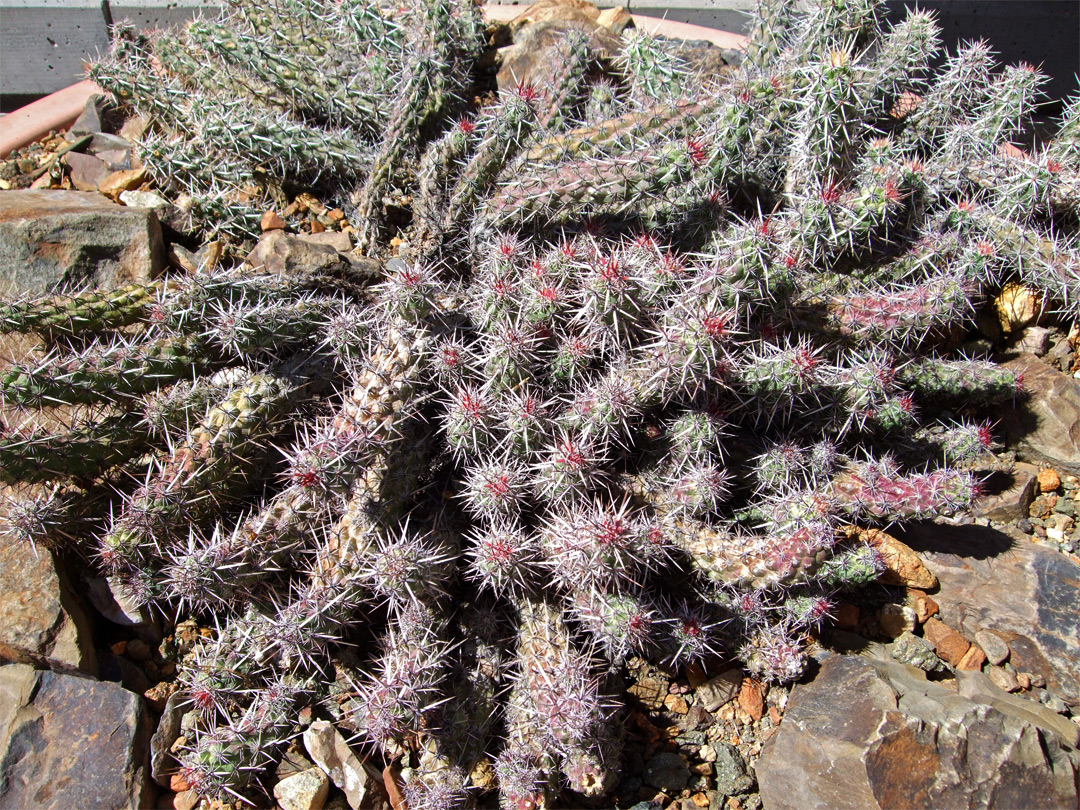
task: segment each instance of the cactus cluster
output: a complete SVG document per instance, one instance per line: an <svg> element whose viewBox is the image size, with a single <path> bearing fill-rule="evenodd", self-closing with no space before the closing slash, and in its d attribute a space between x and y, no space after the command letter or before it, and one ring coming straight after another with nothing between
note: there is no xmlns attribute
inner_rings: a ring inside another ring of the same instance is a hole
<svg viewBox="0 0 1080 810"><path fill-rule="evenodd" d="M411 808L466 807L493 771L503 808L555 807L563 789L597 801L618 783L623 706L619 669L633 655L678 668L728 654L774 682L799 678L810 641L844 591L875 581L884 560L846 527L934 517L966 510L980 486L972 470L992 442L986 407L1021 392L1017 375L961 348L984 294L1014 278L1041 285L1065 307L1077 293L1078 102L1068 105L1058 139L1020 155L1004 147L1023 136L1043 78L1029 66L998 68L985 44L966 44L931 71L941 47L933 15L916 11L886 30L877 0L759 0L743 66L724 78L694 75L663 40L632 32L606 78L584 37L563 41L546 81L468 102L485 39L477 8L467 0L426 0L396 12L373 0L236 2L221 22L192 22L179 37L120 31L113 51L90 74L118 98L154 119L143 159L211 231L250 234L262 201L312 188L344 205L365 249L385 257L390 190L412 198L407 251L387 261L380 285L344 295L328 279L213 267L134 288L4 304L0 329L39 334L42 358L0 374L0 395L13 418L0 435L0 473L19 493L7 511L7 535L41 546L84 550L137 600L213 618L220 630L182 663L179 676L200 718L181 755L186 782L203 796L254 799L307 705L403 766Z"/></svg>

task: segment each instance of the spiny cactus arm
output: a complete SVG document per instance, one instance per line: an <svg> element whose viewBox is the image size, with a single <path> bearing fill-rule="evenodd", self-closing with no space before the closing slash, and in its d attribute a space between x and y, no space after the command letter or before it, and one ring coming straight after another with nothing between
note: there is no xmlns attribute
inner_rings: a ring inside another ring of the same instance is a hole
<svg viewBox="0 0 1080 810"><path fill-rule="evenodd" d="M686 85L690 73L677 57L664 49L659 40L647 33L627 28L622 37L623 42L618 61L618 65L627 78L631 94L638 103L649 103L656 100L675 101L684 95Z"/></svg>
<svg viewBox="0 0 1080 810"><path fill-rule="evenodd" d="M920 92L923 79L929 72L931 60L936 56L941 47L941 31L932 12L909 9L907 17L893 26L880 40L878 53L870 70L871 77L867 82L868 87L867 102L880 98L891 105L902 92Z"/></svg>
<svg viewBox="0 0 1080 810"><path fill-rule="evenodd" d="M1080 166L1080 93L1075 93L1066 100L1060 120L1060 125L1056 134L1048 147L1049 156L1067 166L1075 167Z"/></svg>
<svg viewBox="0 0 1080 810"><path fill-rule="evenodd" d="M919 398L931 401L959 402L972 401L984 403L1001 401L1012 398L1022 391L1022 377L1015 372L987 361L969 360L949 360L926 356L898 366L896 373L896 380L900 386L915 393Z"/></svg>
<svg viewBox="0 0 1080 810"><path fill-rule="evenodd" d="M986 101L989 95L992 78L991 72L995 63L988 44L984 40L962 45L955 54L949 57L930 89L904 118L905 125L901 136L904 142L930 151L939 146L945 133L957 123L974 114Z"/></svg>
<svg viewBox="0 0 1080 810"><path fill-rule="evenodd" d="M447 188L452 175L459 165L465 163L480 140L480 135L477 131L477 122L469 118L463 118L457 122L438 139L430 143L421 159L418 171L419 194L413 206L415 216L429 229L437 227L446 203Z"/></svg>
<svg viewBox="0 0 1080 810"><path fill-rule="evenodd" d="M71 357L50 356L38 364L16 366L0 375L0 399L11 404L35 406L116 401L140 395L222 364L216 354L197 339L182 337L161 339L143 344L124 339L92 346Z"/></svg>
<svg viewBox="0 0 1080 810"><path fill-rule="evenodd" d="M847 44L857 48L864 46L880 33L879 14L882 10L878 0L810 0L798 25L794 41L798 42L799 53L820 54L838 46Z"/></svg>
<svg viewBox="0 0 1080 810"><path fill-rule="evenodd" d="M745 59L748 64L763 71L790 46L797 17L796 10L797 0L757 0L751 13Z"/></svg>
<svg viewBox="0 0 1080 810"><path fill-rule="evenodd" d="M148 450L150 446L146 433L139 431L140 416L129 413L113 416L57 434L39 431L24 433L16 430L0 436L0 479L10 483L22 481L37 482L70 478L86 480L97 478L103 471L123 463Z"/></svg>
<svg viewBox="0 0 1080 810"><path fill-rule="evenodd" d="M968 508L978 493L978 485L971 473L945 469L924 473L901 474L889 458L857 464L835 478L826 491L826 496L834 505L850 514L882 521L890 521L927 518L937 515L949 515Z"/></svg>
<svg viewBox="0 0 1080 810"><path fill-rule="evenodd" d="M571 31L565 39L557 45L557 61L554 72L544 90L544 104L539 115L538 130L551 134L563 130L570 121L576 120L582 98L584 81L592 56L587 35L577 31Z"/></svg>
<svg viewBox="0 0 1080 810"><path fill-rule="evenodd" d="M164 286L164 282L155 282L148 284L132 284L113 290L99 290L68 296L7 302L0 302L0 333L15 332L35 332L47 338L54 336L104 332L121 328L145 319L151 304Z"/></svg>

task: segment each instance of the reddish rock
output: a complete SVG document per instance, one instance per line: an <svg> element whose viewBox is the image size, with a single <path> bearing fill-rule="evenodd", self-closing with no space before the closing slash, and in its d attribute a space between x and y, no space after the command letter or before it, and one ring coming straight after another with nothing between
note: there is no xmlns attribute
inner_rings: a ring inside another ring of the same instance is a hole
<svg viewBox="0 0 1080 810"><path fill-rule="evenodd" d="M68 152L61 160L69 167L69 177L76 190L92 192L98 190L98 184L107 178L110 172L104 161L97 157L76 152Z"/></svg>
<svg viewBox="0 0 1080 810"><path fill-rule="evenodd" d="M971 644L965 637L938 619L932 618L923 624L924 637L933 645L936 652L940 657L952 666L957 666L967 653Z"/></svg>
<svg viewBox="0 0 1080 810"><path fill-rule="evenodd" d="M761 719L764 714L764 699L760 685L756 680L749 678L745 678L742 683L739 695L739 703L741 708L748 713L755 722Z"/></svg>
<svg viewBox="0 0 1080 810"><path fill-rule="evenodd" d="M120 193L137 189L147 181L148 177L147 169L143 168L124 170L113 172L98 183L98 191L114 201L119 201Z"/></svg>
<svg viewBox="0 0 1080 810"><path fill-rule="evenodd" d="M957 664L956 666L958 670L971 671L976 671L980 670L987 659L983 650L976 644L971 644L968 650Z"/></svg>
<svg viewBox="0 0 1080 810"><path fill-rule="evenodd" d="M909 588L907 593L908 595L907 603L915 612L917 621L922 624L937 613L939 609L937 602L931 597L923 591L919 589Z"/></svg>
<svg viewBox="0 0 1080 810"><path fill-rule="evenodd" d="M863 542L878 550L884 559L886 570L877 580L883 584L900 585L922 589L934 588L938 584L935 576L927 567L917 553L895 537L877 529L864 529L848 526L848 535L854 534Z"/></svg>
<svg viewBox="0 0 1080 810"><path fill-rule="evenodd" d="M904 807L961 807L966 808L1073 807L1077 800L1076 769L1057 735L1035 722L1053 723L1050 710L1004 694L994 705L944 688L904 665L865 657L823 654L819 671L811 682L794 686L779 731L766 744L755 768L763 805L771 810L879 810ZM968 678L982 673L960 673Z"/></svg>
<svg viewBox="0 0 1080 810"><path fill-rule="evenodd" d="M669 694L663 700L664 705L668 710L677 714L687 714L689 707L686 700L681 695Z"/></svg>
<svg viewBox="0 0 1080 810"><path fill-rule="evenodd" d="M1040 490L1042 493L1049 493L1057 490L1061 485L1061 479L1057 472L1051 468L1044 468L1039 471L1037 478Z"/></svg>
<svg viewBox="0 0 1080 810"><path fill-rule="evenodd" d="M835 618L834 623L837 628L851 632L855 631L858 628L860 619L860 611L857 605L846 602L839 602L836 607L834 612Z"/></svg>

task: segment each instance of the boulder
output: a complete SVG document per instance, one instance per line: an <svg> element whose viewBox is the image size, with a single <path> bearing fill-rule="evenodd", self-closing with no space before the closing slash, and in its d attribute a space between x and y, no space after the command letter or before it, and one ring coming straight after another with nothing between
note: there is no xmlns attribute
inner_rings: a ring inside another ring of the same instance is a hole
<svg viewBox="0 0 1080 810"><path fill-rule="evenodd" d="M1011 664L1018 671L1044 676L1048 688L1074 706L1080 704L1080 571L1080 567L1066 555L1035 544L1018 531L1014 537L991 528L972 525L956 527L923 522L908 524L903 533L904 541L916 549L938 575L941 591L935 595L943 622L969 638L977 638L982 631L991 631L1009 646Z"/></svg>
<svg viewBox="0 0 1080 810"><path fill-rule="evenodd" d="M908 807L1011 808L1022 807L1072 807L1077 801L1077 764L1069 742L1062 740L1046 706L1005 694L996 702L981 693L959 694L926 679L923 672L899 663L867 657L822 653L819 671L811 682L794 686L778 733L767 742L755 770L766 810L810 810L817 808L862 810ZM1026 716L1014 711L1014 703L1031 705ZM964 673L957 676L964 680L982 673Z"/></svg>
<svg viewBox="0 0 1080 810"><path fill-rule="evenodd" d="M37 671L26 665L14 664L0 667L0 810L92 807L102 810L135 809L152 806L147 770L150 725L140 697L115 685L55 672Z"/></svg>
<svg viewBox="0 0 1080 810"><path fill-rule="evenodd" d="M0 193L0 296L37 295L56 290L74 290L89 287L115 288L126 284L147 282L165 266L165 253L160 225L154 212L146 209L115 205L98 194L72 191L44 190L22 190Z"/></svg>
<svg viewBox="0 0 1080 810"><path fill-rule="evenodd" d="M1006 441L1029 461L1049 463L1058 469L1080 475L1080 381L1062 373L1032 354L1023 354L1005 363L1005 367L1021 374L1025 393L1011 408L1005 409L1001 424Z"/></svg>
<svg viewBox="0 0 1080 810"><path fill-rule="evenodd" d="M39 547L35 552L10 539L0 538L0 661L18 662L65 671L80 671L93 675L98 674L90 624L80 599L71 586L66 573L49 550Z"/></svg>

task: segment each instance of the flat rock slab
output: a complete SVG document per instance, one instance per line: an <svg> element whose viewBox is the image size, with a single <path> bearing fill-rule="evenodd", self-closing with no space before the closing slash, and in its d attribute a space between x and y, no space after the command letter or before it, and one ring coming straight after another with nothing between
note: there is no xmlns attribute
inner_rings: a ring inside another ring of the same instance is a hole
<svg viewBox="0 0 1080 810"><path fill-rule="evenodd" d="M148 281L165 267L165 253L161 230L156 214L152 210L117 205L98 194L55 190L19 190L0 193L0 296L37 295L52 291L75 290L90 287L111 288Z"/></svg>
<svg viewBox="0 0 1080 810"><path fill-rule="evenodd" d="M39 672L23 664L0 666L0 722L7 721L0 729L0 810L94 808L98 810L123 810L150 806L147 777L149 721L140 697L113 684L52 672Z"/></svg>
<svg viewBox="0 0 1080 810"><path fill-rule="evenodd" d="M992 631L1010 646L1010 662L1017 671L1043 675L1048 689L1072 705L1080 705L1080 568L1068 556L1035 544L1021 534L1014 537L993 529L971 525L959 527L922 523L908 524L902 538L917 550L939 577L940 591L934 595L945 623L972 639L982 631Z"/></svg>
<svg viewBox="0 0 1080 810"><path fill-rule="evenodd" d="M993 808L1042 807L1074 807L1077 801L1076 763L1057 735L1015 715L928 682L920 671L899 663L856 656L825 654L814 680L794 687L779 731L766 745L755 769L766 810L865 810L907 807ZM1032 703L1034 710L1050 711L1036 703L1000 693L1013 700Z"/></svg>
<svg viewBox="0 0 1080 810"><path fill-rule="evenodd" d="M90 624L81 602L69 583L68 578L47 549L39 548L36 554L30 549L9 539L0 538L0 661L18 662L65 671L81 670L90 674L96 674L97 663L92 643Z"/></svg>
<svg viewBox="0 0 1080 810"><path fill-rule="evenodd" d="M1023 384L1026 395L1005 413L1001 423L1007 442L1030 461L1052 463L1056 468L1080 475L1080 381L1062 373L1032 354L1023 354L1003 365L1023 375Z"/></svg>

